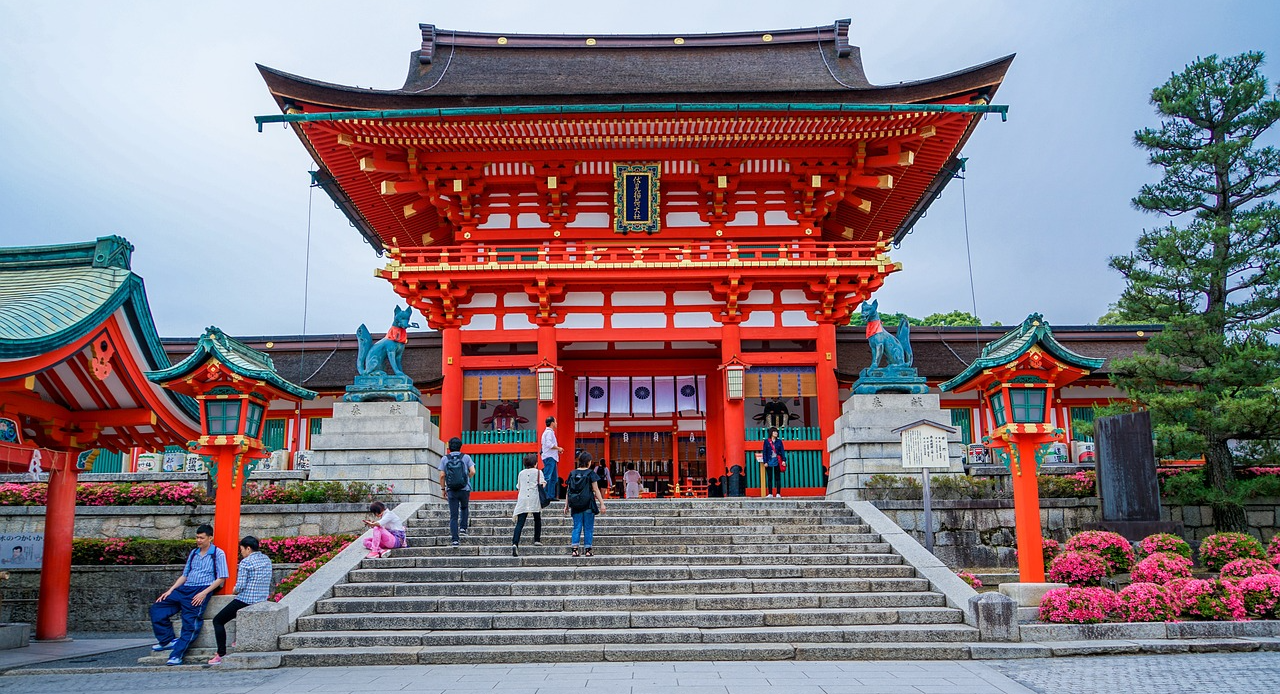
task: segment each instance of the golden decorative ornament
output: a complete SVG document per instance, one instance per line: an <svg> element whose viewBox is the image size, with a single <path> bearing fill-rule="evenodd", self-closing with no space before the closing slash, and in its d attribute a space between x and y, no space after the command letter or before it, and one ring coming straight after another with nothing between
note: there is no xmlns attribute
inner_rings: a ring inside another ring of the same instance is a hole
<svg viewBox="0 0 1280 694"><path fill-rule="evenodd" d="M686 41L682 38L675 38L674 40L674 44L679 45L683 45Z"/></svg>
<svg viewBox="0 0 1280 694"><path fill-rule="evenodd" d="M771 34L764 34L762 37L762 41L767 42L771 42L773 38Z"/></svg>
<svg viewBox="0 0 1280 694"><path fill-rule="evenodd" d="M722 237L723 235L723 230L717 229L715 233L717 237Z"/></svg>
<svg viewBox="0 0 1280 694"><path fill-rule="evenodd" d="M466 239L470 239L471 237L471 232L464 232L463 236L465 240Z"/></svg>
<svg viewBox="0 0 1280 694"><path fill-rule="evenodd" d="M591 46L597 45L596 44L596 39L592 38L588 38L587 40L586 38L586 45Z"/></svg>
<svg viewBox="0 0 1280 694"><path fill-rule="evenodd" d="M508 40L506 37L500 37L496 40L499 45L503 45L507 44Z"/></svg>
<svg viewBox="0 0 1280 694"><path fill-rule="evenodd" d="M268 341L265 346L268 350L274 347L274 342L270 341Z"/></svg>
<svg viewBox="0 0 1280 694"><path fill-rule="evenodd" d="M1138 337L1143 337L1145 334L1145 332L1141 330L1139 330L1135 332Z"/></svg>
<svg viewBox="0 0 1280 694"><path fill-rule="evenodd" d="M560 230L556 230L552 233L554 237L558 238L562 235Z"/></svg>
<svg viewBox="0 0 1280 694"><path fill-rule="evenodd" d="M805 235L809 236L813 234L813 230L811 228L807 228L805 231Z"/></svg>

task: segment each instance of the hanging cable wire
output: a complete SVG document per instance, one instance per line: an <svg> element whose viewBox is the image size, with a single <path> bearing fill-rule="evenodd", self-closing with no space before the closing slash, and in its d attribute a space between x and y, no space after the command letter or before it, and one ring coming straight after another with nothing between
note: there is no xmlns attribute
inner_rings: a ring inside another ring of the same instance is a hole
<svg viewBox="0 0 1280 694"><path fill-rule="evenodd" d="M298 369L299 385L305 384L306 380L301 378L304 372L306 347L307 325L309 302L309 281L314 189L319 186L313 165L309 170L310 183L308 189L307 219L305 247L304 252L304 270L302 320ZM301 403L298 403L295 421L295 450L301 450L304 443L302 428L303 421Z"/></svg>
<svg viewBox="0 0 1280 694"><path fill-rule="evenodd" d="M967 192L965 182L966 176L958 175L961 181L962 199L962 210L966 251L973 316L977 319L978 315L974 275L970 239L970 233L967 212ZM974 338L976 348L980 343L979 324L975 324ZM965 159L961 159L961 171L965 171Z"/></svg>

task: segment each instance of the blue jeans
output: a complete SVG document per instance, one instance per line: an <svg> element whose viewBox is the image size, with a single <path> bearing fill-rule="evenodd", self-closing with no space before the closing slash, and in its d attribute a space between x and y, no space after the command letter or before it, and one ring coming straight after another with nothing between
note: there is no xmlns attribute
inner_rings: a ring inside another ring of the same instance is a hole
<svg viewBox="0 0 1280 694"><path fill-rule="evenodd" d="M588 509L586 510L572 513L573 527L571 537L571 546L578 547L580 539L585 548L592 548L594 525L594 512Z"/></svg>
<svg viewBox="0 0 1280 694"><path fill-rule="evenodd" d="M155 637L158 643L167 644L175 640L175 634L170 619L174 614L181 613L181 633L174 646L171 656L181 659L199 633L202 624L204 611L208 603L208 597L198 606L192 605L191 600L198 593L204 590L209 586L193 586L185 584L174 589L166 599L152 604L149 610Z"/></svg>
<svg viewBox="0 0 1280 694"><path fill-rule="evenodd" d="M559 482L557 474L557 460L553 458L543 458L543 474L547 489L551 494L553 498L558 498Z"/></svg>
<svg viewBox="0 0 1280 694"><path fill-rule="evenodd" d="M469 501L470 491L462 491L446 490L447 492L450 515L450 525L451 541L459 542L459 530L467 530L469 526Z"/></svg>

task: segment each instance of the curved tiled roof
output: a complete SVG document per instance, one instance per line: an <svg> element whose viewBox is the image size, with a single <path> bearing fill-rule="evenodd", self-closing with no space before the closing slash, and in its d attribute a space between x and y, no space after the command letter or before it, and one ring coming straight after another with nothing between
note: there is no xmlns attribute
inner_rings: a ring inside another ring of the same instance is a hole
<svg viewBox="0 0 1280 694"><path fill-rule="evenodd" d="M211 358L216 359L233 372L246 378L264 381L281 391L305 400L315 399L317 393L283 379L276 371L271 357L227 335L212 325L197 342L192 353L179 363L168 368L149 372L145 374L149 380L161 384L184 378L203 366Z"/></svg>
<svg viewBox="0 0 1280 694"><path fill-rule="evenodd" d="M1054 338L1052 329L1041 314L1035 313L1027 317L1020 326L986 345L979 356L962 372L953 378L939 385L939 390L946 391L959 386L984 370L1012 362L1035 346L1039 346L1055 358L1066 364L1091 371L1102 367L1106 360L1102 358L1089 358L1068 349Z"/></svg>

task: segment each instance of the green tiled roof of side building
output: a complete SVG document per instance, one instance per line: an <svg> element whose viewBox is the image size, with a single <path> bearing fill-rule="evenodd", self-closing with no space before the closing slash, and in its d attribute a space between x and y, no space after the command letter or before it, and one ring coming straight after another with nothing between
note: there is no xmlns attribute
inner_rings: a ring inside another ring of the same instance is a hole
<svg viewBox="0 0 1280 694"><path fill-rule="evenodd" d="M1037 344L1052 356L1069 365L1093 371L1103 366L1105 359L1085 357L1065 347L1053 335L1052 329L1041 314L1033 313L1025 319L1020 326L986 345L979 356L960 374L938 386L939 390L945 392L960 385L984 370L1012 362Z"/></svg>
<svg viewBox="0 0 1280 694"><path fill-rule="evenodd" d="M127 312L147 369L163 369L171 365L154 325L142 279L131 271L132 244L120 236L105 236L89 242L55 245L0 248L0 359L22 359L50 352L72 344L100 326L118 309ZM187 397L171 393L177 404L194 419L199 417L196 403Z"/></svg>
<svg viewBox="0 0 1280 694"><path fill-rule="evenodd" d="M193 352L176 365L147 373L147 378L153 382L162 383L184 378L201 367L211 358L215 358L232 371L243 377L265 381L278 389L301 399L310 400L317 396L316 392L306 389L282 378L276 371L271 357L223 333L219 328L210 326L198 341Z"/></svg>

